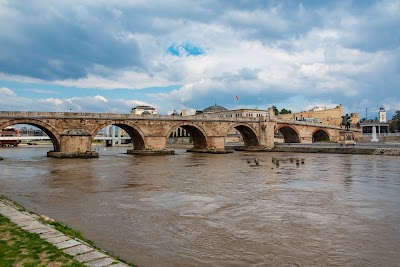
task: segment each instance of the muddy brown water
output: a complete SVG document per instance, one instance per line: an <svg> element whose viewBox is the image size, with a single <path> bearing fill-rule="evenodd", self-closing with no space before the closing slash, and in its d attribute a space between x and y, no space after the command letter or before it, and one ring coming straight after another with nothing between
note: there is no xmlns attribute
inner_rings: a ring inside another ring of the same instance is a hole
<svg viewBox="0 0 400 267"><path fill-rule="evenodd" d="M178 150L176 155L143 157L123 154L127 148L100 148L100 159L58 159L45 157L49 147L0 148L0 154L4 159L0 164L0 192L30 210L55 218L80 231L98 246L140 266L400 266L400 158L391 156L316 154L258 153L237 152L224 155L196 154ZM304 158L305 164L290 163L289 157ZM272 157L281 158L279 168L272 163ZM257 167L252 163L256 157L260 163Z"/></svg>

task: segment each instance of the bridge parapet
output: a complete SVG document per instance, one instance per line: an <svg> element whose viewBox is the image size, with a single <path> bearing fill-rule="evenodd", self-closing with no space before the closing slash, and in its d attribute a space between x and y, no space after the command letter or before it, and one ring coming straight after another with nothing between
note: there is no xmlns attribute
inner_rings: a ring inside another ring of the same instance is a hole
<svg viewBox="0 0 400 267"><path fill-rule="evenodd" d="M218 117L207 115L178 116L166 115L140 115L134 114L100 113L88 113L66 112L52 112L12 111L0 111L0 118L6 118L10 119L21 118L29 118L36 119L34 118L51 119L93 119L116 120L141 120L174 121L207 121L214 122L212 121L225 122L255 122L266 119L268 118L263 117Z"/></svg>
<svg viewBox="0 0 400 267"><path fill-rule="evenodd" d="M329 125L324 124L320 123L310 122L304 121L300 121L285 119L280 119L276 121L279 124L283 124L300 125L309 126L327 128L334 129L343 130L343 128L339 126ZM359 132L362 131L358 128L354 128L354 127L350 129L353 131Z"/></svg>

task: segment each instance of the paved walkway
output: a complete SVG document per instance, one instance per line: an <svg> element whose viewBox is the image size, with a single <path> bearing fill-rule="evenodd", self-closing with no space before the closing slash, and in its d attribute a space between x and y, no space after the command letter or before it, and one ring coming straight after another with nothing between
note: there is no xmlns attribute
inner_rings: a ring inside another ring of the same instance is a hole
<svg viewBox="0 0 400 267"><path fill-rule="evenodd" d="M65 253L74 257L74 259L88 266L95 267L103 267L107 266L118 267L127 267L129 266L95 249L81 240L71 238L67 236L55 229L50 225L42 223L38 220L38 216L25 211L20 211L12 204L5 200L0 200L0 214L10 219L14 223L23 229L29 232L39 234L40 237L58 248Z"/></svg>

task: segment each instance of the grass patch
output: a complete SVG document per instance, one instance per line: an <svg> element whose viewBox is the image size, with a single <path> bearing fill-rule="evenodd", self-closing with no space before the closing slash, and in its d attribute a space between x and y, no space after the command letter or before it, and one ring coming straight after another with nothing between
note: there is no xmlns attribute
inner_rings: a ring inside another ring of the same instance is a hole
<svg viewBox="0 0 400 267"><path fill-rule="evenodd" d="M41 239L38 234L30 233L21 229L7 218L1 215L0 216L0 266L20 266L24 267L35 266L44 266L64 267L62 266L80 267L86 266L74 260L72 256L65 254L49 243Z"/></svg>

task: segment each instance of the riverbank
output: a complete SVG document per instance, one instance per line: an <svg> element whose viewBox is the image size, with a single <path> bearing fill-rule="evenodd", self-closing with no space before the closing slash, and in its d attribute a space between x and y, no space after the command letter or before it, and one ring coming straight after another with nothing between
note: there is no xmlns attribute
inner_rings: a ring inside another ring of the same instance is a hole
<svg viewBox="0 0 400 267"><path fill-rule="evenodd" d="M356 144L353 146L349 146L332 143L322 144L324 143L308 144L277 144L274 148L265 151L270 152L282 152L305 153L320 153L343 154L349 154L372 155L383 155L400 156L400 148L399 144L376 144L364 143Z"/></svg>
<svg viewBox="0 0 400 267"><path fill-rule="evenodd" d="M29 212L22 207L0 195L0 235L1 239L0 246L0 266L102 266L126 267L135 265L129 265L113 257L93 246L90 241L84 239L79 232L73 230L60 223L56 222L48 217L42 216Z"/></svg>
<svg viewBox="0 0 400 267"><path fill-rule="evenodd" d="M36 234L30 233L21 229L15 224L10 221L7 217L0 215L0 266L48 266L51 264L54 266L72 266L79 267L84 265L74 260L72 256L63 253L54 246L43 240Z"/></svg>

